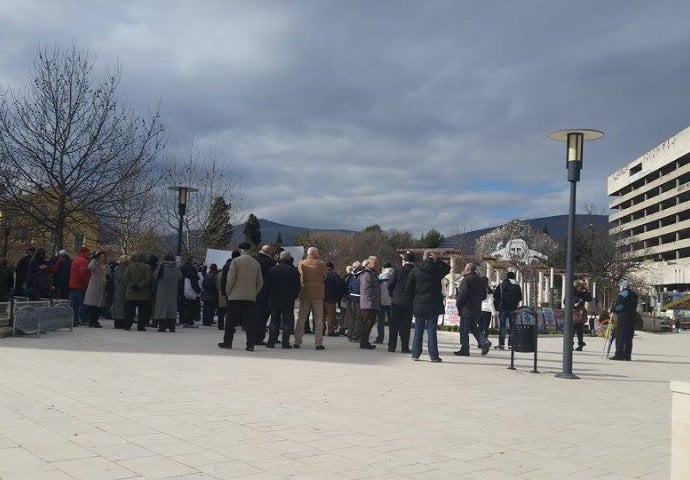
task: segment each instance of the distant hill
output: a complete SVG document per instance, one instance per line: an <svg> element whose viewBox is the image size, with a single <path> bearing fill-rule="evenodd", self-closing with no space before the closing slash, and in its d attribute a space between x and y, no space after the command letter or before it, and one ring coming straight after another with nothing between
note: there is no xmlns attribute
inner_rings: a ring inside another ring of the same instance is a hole
<svg viewBox="0 0 690 480"><path fill-rule="evenodd" d="M269 244L275 241L279 233L281 237L283 245L294 245L294 238L299 235L303 234L310 231L317 232L348 232L348 230L340 229L317 229L285 225L263 219L259 219L259 223L261 232L261 244ZM233 243L240 243L244 238L242 232L245 224L233 225Z"/></svg>
<svg viewBox="0 0 690 480"><path fill-rule="evenodd" d="M567 233L568 215L558 215L554 216L523 220L533 228L540 231L546 226L549 235L560 242L565 242L567 238ZM500 225L455 235L446 238L441 246L460 248L469 254L473 254L476 240L483 235L495 229ZM576 216L576 228L581 228L590 222L594 224L597 229L608 229L608 216L604 215L581 214Z"/></svg>

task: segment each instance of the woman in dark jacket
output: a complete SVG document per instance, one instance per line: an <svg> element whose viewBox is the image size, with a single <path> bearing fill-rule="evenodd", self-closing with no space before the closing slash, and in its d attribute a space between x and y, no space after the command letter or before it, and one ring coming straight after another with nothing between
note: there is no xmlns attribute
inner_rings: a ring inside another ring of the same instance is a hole
<svg viewBox="0 0 690 480"><path fill-rule="evenodd" d="M592 297L584 280L579 279L574 281L573 316L573 320L574 332L577 336L578 340L578 347L574 349L581 352L586 344L583 340L583 331L584 325L587 321L588 313L585 307L585 303L591 301Z"/></svg>
<svg viewBox="0 0 690 480"><path fill-rule="evenodd" d="M164 332L168 330L175 333L177 314L178 288L183 276L180 269L176 264L174 256L170 255L166 255L161 265L159 266L155 276L157 283L157 290L153 313L153 318L156 322L158 327L158 332Z"/></svg>
<svg viewBox="0 0 690 480"><path fill-rule="evenodd" d="M415 318L415 329L411 354L413 360L418 360L422 352L422 346L424 330L429 334L427 342L429 355L432 362L441 362L437 344L437 323L438 315L443 313L443 301L441 281L450 271L450 266L431 253L428 258L420 265L413 268L408 276L405 290L413 296L413 314Z"/></svg>

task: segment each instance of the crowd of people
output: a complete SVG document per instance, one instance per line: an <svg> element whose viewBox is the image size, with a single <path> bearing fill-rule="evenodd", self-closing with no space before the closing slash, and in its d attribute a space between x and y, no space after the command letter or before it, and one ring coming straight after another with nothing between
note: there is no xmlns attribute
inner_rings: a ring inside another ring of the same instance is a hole
<svg viewBox="0 0 690 480"><path fill-rule="evenodd" d="M347 266L342 277L336 272L332 263L323 261L316 247L309 248L305 258L296 262L287 251L273 252L271 246L265 245L253 256L249 244L243 241L223 265L201 265L191 256L180 266L170 254L162 259L142 254L122 255L110 264L104 251L92 252L84 245L73 259L63 250L55 258L47 259L45 250L30 248L17 264L14 275L5 260L0 261L0 295L8 295L12 282L15 295L26 295L31 301L49 297L68 300L74 312L74 323L101 329L100 317L112 318L114 329L130 330L135 325L140 332L153 327L160 332L175 332L176 327L193 328L216 325L224 333L219 348L232 349L236 330L241 327L246 333L246 351L253 351L256 346L291 348L302 348L305 333L313 333L315 350L325 350L324 337L344 336L362 349L371 350L384 343L388 326L387 352L409 353L414 361L421 357L425 332L431 362L441 362L437 339L437 319L444 311L443 281L451 267L434 253L428 253L418 263L413 253L407 251L397 269L388 262L381 267L375 255ZM484 356L493 346L488 337L494 311L498 315L498 341L495 349L505 350L507 328L512 327L515 312L522 300L522 292L513 272L507 272L505 279L492 288L487 278L480 275L476 263L466 263L457 291L456 304L461 319L458 356L470 356L470 333ZM637 298L627 281L623 281L614 309L620 325L614 360L630 360ZM592 300L584 281L576 280L574 287L573 319L578 351L584 349L583 326L587 318L586 303ZM376 329L373 344L370 339L375 325ZM293 315L298 301L298 318ZM414 320L414 336L410 338Z"/></svg>

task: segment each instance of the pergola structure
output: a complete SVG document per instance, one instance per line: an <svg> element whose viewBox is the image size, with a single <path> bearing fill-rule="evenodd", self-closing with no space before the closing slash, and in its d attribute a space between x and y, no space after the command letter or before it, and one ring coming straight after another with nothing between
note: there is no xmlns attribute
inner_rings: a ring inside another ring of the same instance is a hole
<svg viewBox="0 0 690 480"><path fill-rule="evenodd" d="M492 286L498 285L505 278L505 274L509 271L514 271L516 275L516 280L521 286L523 293L523 304L539 308L544 302L559 308L564 307L564 294L566 287L566 270L534 265L522 265L518 262L513 262L492 257L468 255L459 249L453 248L409 248L397 250L402 254L408 252L415 253L420 260L423 255L432 253L449 261L451 270L448 276L447 296L451 298L455 296L455 286L457 277L462 271L464 265L458 265L459 257L468 262L476 263L480 267ZM590 287L590 293L596 299L596 282L592 282L589 274L583 273L576 273L574 277L583 279ZM553 293L556 288L556 281L560 276L560 284L561 298L558 306L554 305Z"/></svg>

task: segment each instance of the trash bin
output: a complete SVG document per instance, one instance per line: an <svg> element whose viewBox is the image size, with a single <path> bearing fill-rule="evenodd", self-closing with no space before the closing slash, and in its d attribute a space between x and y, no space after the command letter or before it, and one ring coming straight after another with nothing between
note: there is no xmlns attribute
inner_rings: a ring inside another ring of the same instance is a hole
<svg viewBox="0 0 690 480"><path fill-rule="evenodd" d="M533 310L527 307L522 307L515 312L515 317L511 334L512 349L516 352L533 353L536 349L536 337L537 313Z"/></svg>

